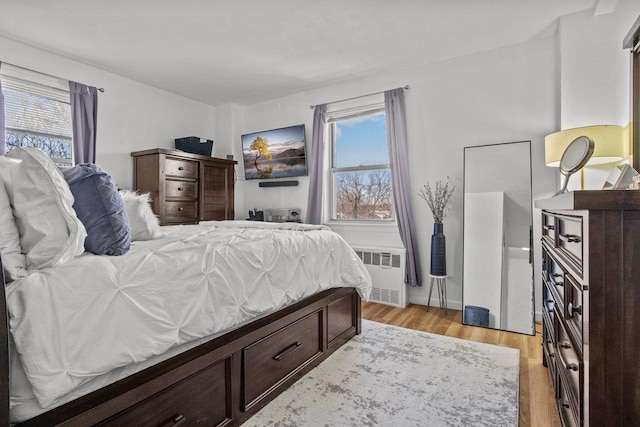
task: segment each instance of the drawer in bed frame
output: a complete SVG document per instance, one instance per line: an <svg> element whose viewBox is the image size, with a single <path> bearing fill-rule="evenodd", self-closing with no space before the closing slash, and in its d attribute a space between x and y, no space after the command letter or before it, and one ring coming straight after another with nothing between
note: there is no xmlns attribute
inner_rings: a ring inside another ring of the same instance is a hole
<svg viewBox="0 0 640 427"><path fill-rule="evenodd" d="M322 354L322 311L318 310L271 334L243 349L242 366L243 410L248 409L287 378Z"/></svg>
<svg viewBox="0 0 640 427"><path fill-rule="evenodd" d="M346 342L361 331L360 299L354 288L339 288L325 291L255 321L165 361L20 424L26 426L58 425L143 426L199 425L236 426L243 422ZM271 362L284 366L280 369L272 369ZM8 420L0 418L0 425L8 424Z"/></svg>
<svg viewBox="0 0 640 427"><path fill-rule="evenodd" d="M138 425L142 423L150 426L193 425L211 426L223 424L232 418L231 401L227 398L231 389L230 372L230 357L209 366L163 391L147 399L118 415L98 424L100 426L111 426L116 427Z"/></svg>

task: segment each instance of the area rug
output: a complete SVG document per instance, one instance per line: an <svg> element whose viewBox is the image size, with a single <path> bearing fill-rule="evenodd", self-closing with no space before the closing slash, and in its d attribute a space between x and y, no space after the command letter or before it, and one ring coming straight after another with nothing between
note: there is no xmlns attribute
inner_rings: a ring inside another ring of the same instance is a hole
<svg viewBox="0 0 640 427"><path fill-rule="evenodd" d="M243 424L243 427L372 426L518 426L518 398L519 350L437 335L363 320L362 325L363 332L351 340Z"/></svg>

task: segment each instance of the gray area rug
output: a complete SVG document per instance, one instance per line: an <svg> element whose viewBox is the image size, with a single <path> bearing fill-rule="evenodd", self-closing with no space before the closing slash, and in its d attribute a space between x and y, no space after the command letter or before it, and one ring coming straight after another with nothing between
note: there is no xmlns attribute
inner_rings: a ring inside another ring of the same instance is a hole
<svg viewBox="0 0 640 427"><path fill-rule="evenodd" d="M437 335L363 320L361 335L355 337L243 424L243 427L362 426L518 426L518 414L519 350Z"/></svg>

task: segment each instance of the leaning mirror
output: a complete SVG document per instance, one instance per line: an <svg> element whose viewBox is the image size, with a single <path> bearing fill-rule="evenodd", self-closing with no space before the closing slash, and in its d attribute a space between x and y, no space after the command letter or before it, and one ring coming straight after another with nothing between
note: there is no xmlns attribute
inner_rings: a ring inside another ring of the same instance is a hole
<svg viewBox="0 0 640 427"><path fill-rule="evenodd" d="M466 324L535 335L534 310L534 289L532 255L531 142L519 142L469 147L464 148L463 263L463 323Z"/></svg>

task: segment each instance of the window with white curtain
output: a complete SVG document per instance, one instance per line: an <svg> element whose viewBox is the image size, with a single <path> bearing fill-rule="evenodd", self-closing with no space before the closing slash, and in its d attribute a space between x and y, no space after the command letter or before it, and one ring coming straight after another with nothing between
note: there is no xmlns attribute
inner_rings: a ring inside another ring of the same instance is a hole
<svg viewBox="0 0 640 427"><path fill-rule="evenodd" d="M9 152L12 148L30 146L39 148L52 158L60 166L69 166L73 165L72 152L72 119L68 81L4 63L0 68L0 76L5 102L5 114L6 148Z"/></svg>
<svg viewBox="0 0 640 427"><path fill-rule="evenodd" d="M328 111L329 135L331 150L331 219L338 221L379 221L387 222L393 220L393 211L389 162L387 146L384 101L376 99L376 102L349 108L342 108L338 105L330 106Z"/></svg>

